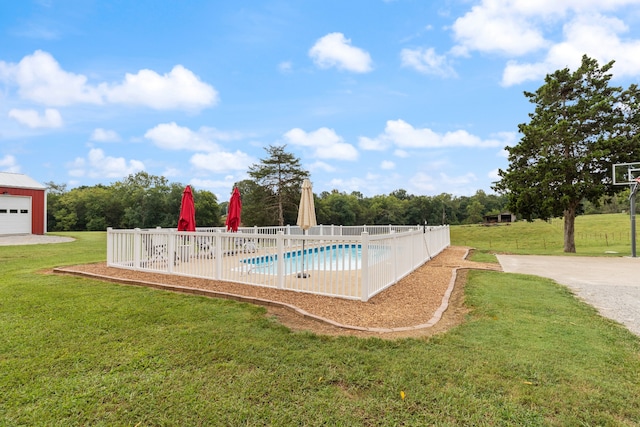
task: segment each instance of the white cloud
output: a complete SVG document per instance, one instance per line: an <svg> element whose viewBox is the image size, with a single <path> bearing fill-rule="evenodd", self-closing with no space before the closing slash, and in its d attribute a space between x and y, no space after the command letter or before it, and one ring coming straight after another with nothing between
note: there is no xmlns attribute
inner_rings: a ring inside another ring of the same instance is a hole
<svg viewBox="0 0 640 427"><path fill-rule="evenodd" d="M236 141L244 138L248 135L237 132L225 132L209 127L202 127L195 131L187 127L180 126L173 122L160 124L150 129L145 133L144 137L152 142L156 146L162 149L169 150L185 150L190 151L221 152L222 149L217 142L227 142Z"/></svg>
<svg viewBox="0 0 640 427"><path fill-rule="evenodd" d="M0 61L0 80L18 87L20 97L46 106L65 106L77 104L88 104L101 105L109 103L143 106L161 110L176 109L197 110L214 105L218 102L218 94L213 87L203 82L194 73L178 64L169 73L161 75L151 70L141 70L136 74L127 73L121 83L111 84L104 82L92 86L85 75L64 71L51 54L37 49L32 55L27 55L17 64Z"/></svg>
<svg viewBox="0 0 640 427"><path fill-rule="evenodd" d="M325 162L319 161L317 161L309 165L309 170L313 172L314 171L333 172L337 171L335 167Z"/></svg>
<svg viewBox="0 0 640 427"><path fill-rule="evenodd" d="M383 139L375 139L367 137L362 137L362 135L359 139L359 147L364 150L375 151L384 151L390 146L389 142Z"/></svg>
<svg viewBox="0 0 640 427"><path fill-rule="evenodd" d="M168 177L166 178L172 177L176 177L181 176L182 173L180 169L169 167L162 172L161 176Z"/></svg>
<svg viewBox="0 0 640 427"><path fill-rule="evenodd" d="M582 55L586 54L595 59L602 65L612 60L616 61L612 70L613 74L618 77L629 76L637 76L640 72L640 40L624 40L621 35L628 32L628 27L621 19L608 17L597 14L580 15L563 26L564 41L556 44L551 47L542 61L533 63L522 63L514 60L508 62L503 74L502 83L505 87L532 80L540 80L547 74L557 69L567 68L576 69L580 64Z"/></svg>
<svg viewBox="0 0 640 427"><path fill-rule="evenodd" d="M146 169L142 161L134 160L127 161L124 157L116 157L106 156L103 150L99 149L91 149L86 158L77 158L67 166L69 175L76 177L87 176L91 178L121 178Z"/></svg>
<svg viewBox="0 0 640 427"><path fill-rule="evenodd" d="M230 175L225 177L221 180L216 180L196 178L190 180L189 184L197 188L201 188L213 190L219 190L215 194L219 202L228 201L229 197L230 190L235 182L239 180L237 177Z"/></svg>
<svg viewBox="0 0 640 427"><path fill-rule="evenodd" d="M87 163L85 159L80 157L78 157L71 162L67 164L68 174L73 177L84 177L86 173L86 165Z"/></svg>
<svg viewBox="0 0 640 427"><path fill-rule="evenodd" d="M278 65L278 69L283 73L290 73L292 70L292 62L290 61L283 61Z"/></svg>
<svg viewBox="0 0 640 427"><path fill-rule="evenodd" d="M496 52L508 55L521 55L541 49L548 44L539 28L536 28L536 23L529 20L514 6L516 2L508 0L483 0L481 4L473 7L470 12L457 19L453 25L454 37L459 44L452 50L454 54L465 55L474 50L485 52Z"/></svg>
<svg viewBox="0 0 640 427"><path fill-rule="evenodd" d="M0 61L0 80L17 85L19 94L23 98L43 105L54 106L65 106L78 103L102 104L102 97L98 89L87 84L87 77L85 76L64 71L57 62L49 53L38 50L31 55L27 55L17 64Z"/></svg>
<svg viewBox="0 0 640 427"><path fill-rule="evenodd" d="M357 160L358 156L358 152L354 146L344 142L343 138L336 134L334 130L323 127L308 133L299 128L295 128L284 134L284 139L289 143L299 146L308 147L313 150L313 156L318 158L325 159L350 160Z"/></svg>
<svg viewBox="0 0 640 427"><path fill-rule="evenodd" d="M101 128L96 128L92 133L90 137L90 141L105 142L117 142L121 140L121 139L117 132L112 130L108 130Z"/></svg>
<svg viewBox="0 0 640 427"><path fill-rule="evenodd" d="M506 144L499 139L488 139L484 140L463 130L458 130L439 134L428 128L415 128L408 123L400 119L387 121L385 131L375 139L377 146L391 145L392 144L402 149L407 148L431 148L454 147L476 147L481 148L494 147ZM371 143L370 146L376 146L376 144Z"/></svg>
<svg viewBox="0 0 640 427"><path fill-rule="evenodd" d="M0 159L0 171L7 172L15 173L19 173L21 169L17 162L16 158L12 155L6 155Z"/></svg>
<svg viewBox="0 0 640 427"><path fill-rule="evenodd" d="M31 109L24 110L18 109L13 109L9 111L8 116L25 125L31 128L60 128L63 124L62 116L57 109L48 108L44 110L44 115L40 115L38 111Z"/></svg>
<svg viewBox="0 0 640 427"><path fill-rule="evenodd" d="M499 168L498 168L491 170L487 175L493 182L498 181L502 178L498 175Z"/></svg>
<svg viewBox="0 0 640 427"><path fill-rule="evenodd" d="M255 163L255 159L247 154L240 151L237 151L233 153L218 151L220 152L202 153L195 154L191 157L190 161L196 168L217 173L232 171L246 171L251 165Z"/></svg>
<svg viewBox="0 0 640 427"><path fill-rule="evenodd" d="M497 132L490 135L492 136L492 137L501 141L504 145L505 146L512 146L518 143L518 133L516 132Z"/></svg>
<svg viewBox="0 0 640 427"><path fill-rule="evenodd" d="M612 71L616 77L637 76L640 72L640 40L622 36L629 33L629 26L624 22L626 15L621 13L618 18L607 14L627 6L640 4L639 0L612 0L608 1L594 0L482 0L467 13L456 20L452 27L454 39L458 43L450 50L453 55L468 55L474 51L500 54L509 58L502 75L502 86L509 86L532 80L540 80L548 73L567 67L574 69L579 65L581 56L586 54L603 64L613 60L617 61ZM525 55L539 52L543 59L537 62L529 62L516 59Z"/></svg>
<svg viewBox="0 0 640 427"><path fill-rule="evenodd" d="M396 166L394 162L386 160L385 160L381 162L380 167L383 170L390 170L395 169Z"/></svg>
<svg viewBox="0 0 640 427"><path fill-rule="evenodd" d="M417 49L402 49L401 56L402 66L412 68L421 73L426 74L430 74L446 78L456 76L456 72L450 64L445 55L437 55L433 48L419 48Z"/></svg>
<svg viewBox="0 0 640 427"><path fill-rule="evenodd" d="M236 179L231 176L226 178L223 180L211 180L205 179L195 178L190 181L190 184L196 187L201 188L226 188L231 187L234 183ZM226 200L218 198L218 201L221 202L226 201Z"/></svg>
<svg viewBox="0 0 640 427"><path fill-rule="evenodd" d="M458 176L450 176L444 173L440 173L435 177L424 172L417 172L408 180L408 191L411 193L445 193L457 195L470 195L476 192L475 184L478 180L473 173L469 173Z"/></svg>
<svg viewBox="0 0 640 427"><path fill-rule="evenodd" d="M123 82L109 87L101 85L106 94L106 99L114 103L141 105L160 110L176 109L197 110L214 105L218 102L218 93L214 88L200 80L194 73L180 65L176 65L168 74L160 75L154 71L146 69L134 74L127 73Z"/></svg>
<svg viewBox="0 0 640 427"><path fill-rule="evenodd" d="M190 162L195 168L205 171L220 173L227 171L246 170L251 164L255 163L255 159L242 151L226 152L216 141L233 141L245 137L242 133L222 132L213 128L203 127L196 131L178 125L174 122L157 125L145 133L145 138L151 140L155 146L167 150L201 151L191 157Z"/></svg>
<svg viewBox="0 0 640 427"><path fill-rule="evenodd" d="M451 177L444 173L440 173L440 178L441 182L447 185L455 187L464 186L470 184L477 181L476 175L470 172L463 175Z"/></svg>
<svg viewBox="0 0 640 427"><path fill-rule="evenodd" d="M369 53L361 49L351 45L351 40L346 38L342 33L334 32L327 35L317 40L313 47L309 51L309 55L313 60L315 64L322 68L328 68L335 67L339 69L360 73L365 73L372 70L372 61Z"/></svg>
<svg viewBox="0 0 640 427"><path fill-rule="evenodd" d="M342 178L337 178L331 179L329 183L329 187L343 191L349 193L355 191L359 191L365 193L365 189L369 188L372 185L364 179L355 177L346 179Z"/></svg>
<svg viewBox="0 0 640 427"><path fill-rule="evenodd" d="M175 122L159 124L145 133L144 137L152 141L158 147L163 149L172 150L211 151L215 151L219 149L216 143L212 141L201 133L195 132L188 128L177 125Z"/></svg>
<svg viewBox="0 0 640 427"><path fill-rule="evenodd" d="M419 172L412 176L409 180L409 187L415 190L416 193L426 193L433 192L436 188L435 182L433 177L423 172Z"/></svg>

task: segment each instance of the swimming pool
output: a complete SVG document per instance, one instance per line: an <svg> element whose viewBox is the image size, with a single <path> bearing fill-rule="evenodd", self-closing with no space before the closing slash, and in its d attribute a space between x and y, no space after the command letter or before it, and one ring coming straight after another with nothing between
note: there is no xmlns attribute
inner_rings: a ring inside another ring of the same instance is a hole
<svg viewBox="0 0 640 427"><path fill-rule="evenodd" d="M316 271L336 271L360 269L362 260L362 246L358 244L334 244L330 245L300 250L287 252L283 254L283 262L285 274L293 274L303 271L303 261L305 271L315 270ZM242 259L241 262L246 268L252 272L270 274L277 274L277 255L266 255ZM378 248L369 248L370 255L380 255L384 249Z"/></svg>

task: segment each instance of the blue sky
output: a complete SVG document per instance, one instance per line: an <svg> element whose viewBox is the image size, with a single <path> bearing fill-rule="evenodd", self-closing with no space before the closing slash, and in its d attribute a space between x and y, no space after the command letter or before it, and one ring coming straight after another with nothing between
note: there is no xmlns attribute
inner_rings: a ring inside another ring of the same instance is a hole
<svg viewBox="0 0 640 427"><path fill-rule="evenodd" d="M526 122L532 107L522 93L539 88L546 74L565 67L575 69L584 53L604 63L615 59L613 84L624 86L640 82L640 0L330 0L162 1L23 0L0 3L0 170L27 174L38 181L76 186L112 183L140 170L215 193L222 202L229 197L234 182L247 178L248 167L266 156L264 146L285 144L311 174L314 191L359 191L367 197L402 189L417 195L472 195L479 189L489 192L499 169L508 167L504 147L518 142L517 124Z"/></svg>

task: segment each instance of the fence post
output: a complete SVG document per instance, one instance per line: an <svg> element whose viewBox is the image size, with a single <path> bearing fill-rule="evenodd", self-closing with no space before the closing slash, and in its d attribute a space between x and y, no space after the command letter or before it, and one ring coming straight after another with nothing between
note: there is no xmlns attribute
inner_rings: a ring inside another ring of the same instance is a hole
<svg viewBox="0 0 640 427"><path fill-rule="evenodd" d="M398 238L396 233L394 231L392 234L390 229L390 234L392 237L392 244L393 248L391 265L392 265L393 270L392 275L393 273L393 283L397 282L398 278L397 276L398 266L397 268L398 260Z"/></svg>
<svg viewBox="0 0 640 427"><path fill-rule="evenodd" d="M285 280L284 261L284 235L282 231L279 231L276 237L277 249L276 269L277 273L277 278L278 280L277 285L278 289L284 289Z"/></svg>
<svg viewBox="0 0 640 427"><path fill-rule="evenodd" d="M368 232L365 231L361 233L361 246L362 250L361 261L361 300L365 302L369 300L369 277L368 262L369 258L368 256L369 236Z"/></svg>
<svg viewBox="0 0 640 427"><path fill-rule="evenodd" d="M176 237L177 235L175 230L169 229L167 232L167 270L169 273L173 273L175 264L177 259L176 248ZM157 229L158 232L161 231Z"/></svg>
<svg viewBox="0 0 640 427"><path fill-rule="evenodd" d="M113 258L114 260L113 253L113 235L112 231L113 231L112 227L108 227L107 230L107 266L109 266L113 264Z"/></svg>
<svg viewBox="0 0 640 427"><path fill-rule="evenodd" d="M215 244L214 248L215 254L215 266L214 277L217 281L222 279L222 256L223 252L222 247L222 241L221 232L217 231L214 236L214 240Z"/></svg>
<svg viewBox="0 0 640 427"><path fill-rule="evenodd" d="M133 253L134 259L133 258L134 263L134 267L136 270L140 269L141 244L141 232L140 228L135 228L134 231L134 255Z"/></svg>

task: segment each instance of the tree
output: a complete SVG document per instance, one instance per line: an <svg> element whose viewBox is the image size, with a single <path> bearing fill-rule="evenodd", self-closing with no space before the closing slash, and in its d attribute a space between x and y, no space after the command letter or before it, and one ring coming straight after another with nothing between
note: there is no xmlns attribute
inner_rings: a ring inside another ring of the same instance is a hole
<svg viewBox="0 0 640 427"><path fill-rule="evenodd" d="M469 224L473 224L482 222L483 218L484 206L478 200L474 199L466 206L465 212L467 216L465 223Z"/></svg>
<svg viewBox="0 0 640 427"><path fill-rule="evenodd" d="M56 229L56 219L54 215L58 208L61 197L66 193L66 184L57 184L52 181L45 183L47 190L47 230L52 231L60 231Z"/></svg>
<svg viewBox="0 0 640 427"><path fill-rule="evenodd" d="M535 93L525 92L525 96L536 106L534 113L529 114L530 122L518 125L522 137L515 147L505 147L509 153L509 165L507 170L499 170L500 181L494 184L494 190L506 194L509 209L529 220L564 216L564 252L575 252L575 239L574 222L582 200L587 200L596 203L603 195L617 191L611 184L611 164L622 161L638 152L638 128L633 124L637 114L627 107L637 106L637 90L633 86L627 91L609 85L613 61L599 68L598 62L584 55L580 68L573 72L566 68L546 76L545 82Z"/></svg>
<svg viewBox="0 0 640 427"><path fill-rule="evenodd" d="M356 225L360 212L358 200L355 196L339 192L335 190L330 193L326 192L322 192L321 196L317 201L316 206L318 223L323 224L332 224L350 226Z"/></svg>
<svg viewBox="0 0 640 427"><path fill-rule="evenodd" d="M295 221L297 217L297 205L299 201L301 185L304 179L309 177L309 173L301 168L300 160L292 154L285 151L286 146L270 146L265 148L268 154L267 158L261 160L260 164L255 164L249 167L249 175L254 178L257 184L265 189L264 193L265 197L262 201L262 209L275 213L277 224L281 226L285 225L285 219L290 223Z"/></svg>
<svg viewBox="0 0 640 427"><path fill-rule="evenodd" d="M221 209L218 203L217 198L212 192L205 190L195 190L194 188L193 193L195 207L196 221L196 225L199 227L215 227L223 225L220 214Z"/></svg>
<svg viewBox="0 0 640 427"><path fill-rule="evenodd" d="M369 223L376 225L399 224L404 224L403 216L406 211L406 201L399 200L393 195L382 195L378 196L374 196L371 201L370 210L371 219Z"/></svg>

